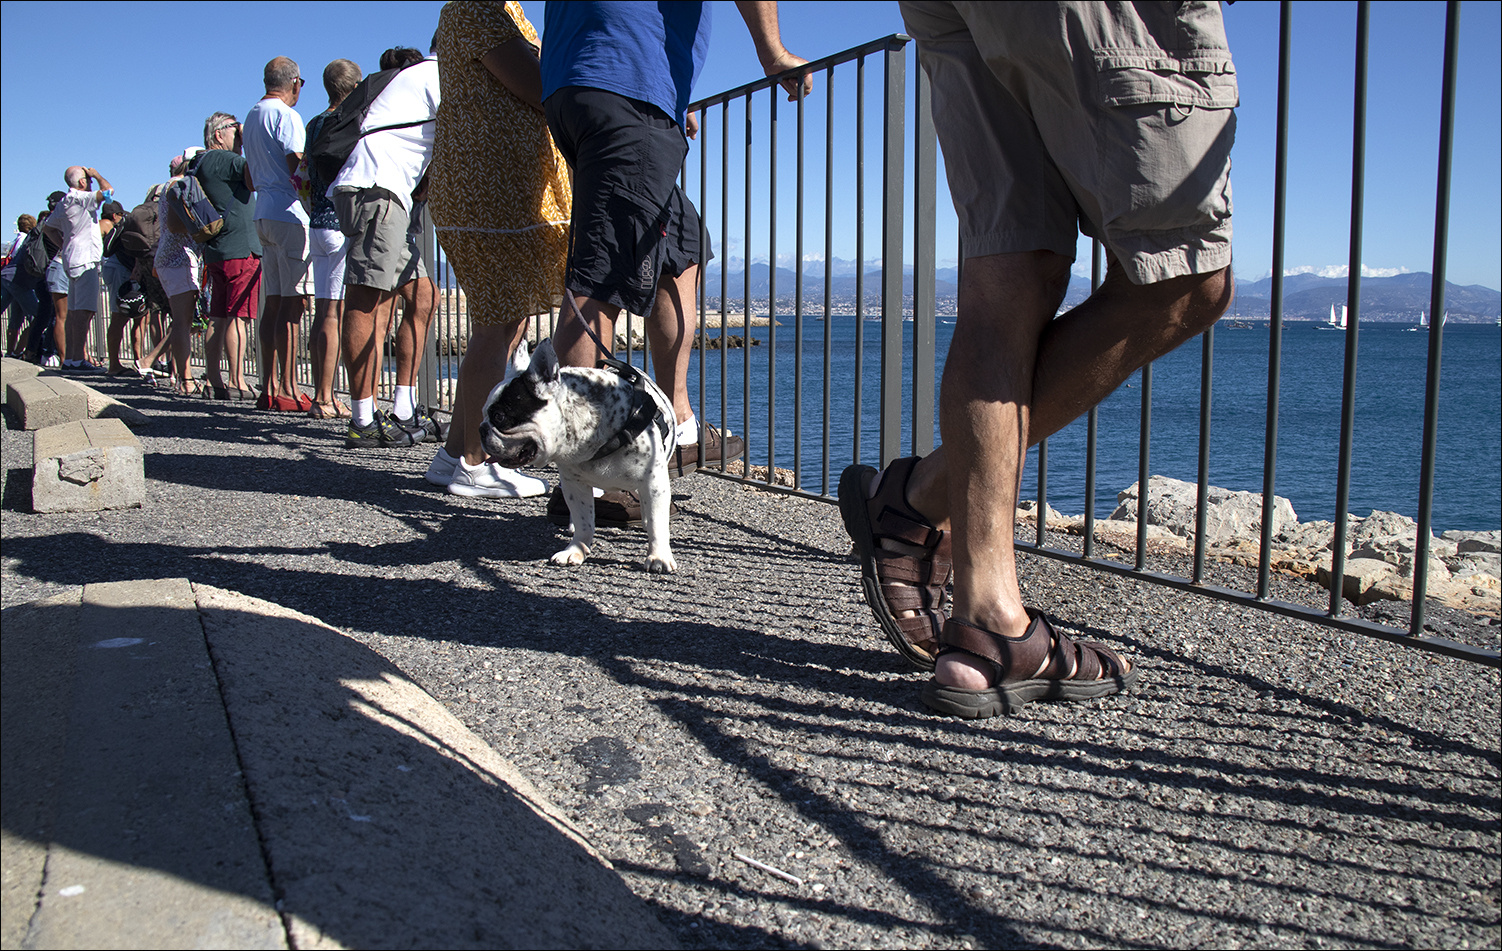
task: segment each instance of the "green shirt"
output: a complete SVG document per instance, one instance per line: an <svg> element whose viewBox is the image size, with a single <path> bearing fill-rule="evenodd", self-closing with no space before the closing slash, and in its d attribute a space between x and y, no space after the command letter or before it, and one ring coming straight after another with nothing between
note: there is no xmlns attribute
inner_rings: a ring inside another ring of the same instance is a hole
<svg viewBox="0 0 1502 951"><path fill-rule="evenodd" d="M208 151L197 159L196 176L207 197L224 218L224 226L218 235L202 246L204 259L210 263L242 259L262 254L253 219L255 195L244 183L246 158L230 150L217 149Z"/></svg>

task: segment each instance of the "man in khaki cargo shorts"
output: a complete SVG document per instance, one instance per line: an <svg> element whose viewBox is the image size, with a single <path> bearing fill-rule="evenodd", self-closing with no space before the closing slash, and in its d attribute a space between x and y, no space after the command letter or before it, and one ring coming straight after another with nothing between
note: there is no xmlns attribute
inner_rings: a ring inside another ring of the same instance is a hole
<svg viewBox="0 0 1502 951"><path fill-rule="evenodd" d="M932 87L934 116L958 219L964 257L957 320L940 391L941 447L923 459L896 459L882 473L858 464L845 470L838 490L842 515L860 556L865 596L886 636L909 661L936 671L921 697L935 711L968 719L1014 713L1029 701L1082 699L1113 694L1133 684L1137 672L1129 661L1103 645L1075 642L1022 600L1013 550L1014 516L1026 450L1090 409L1137 369L1209 327L1226 309L1232 297L1230 155L1235 130L1236 80L1217 3L1020 3L902 2L902 13ZM1101 288L1082 304L1055 319L1067 287L1079 231L1103 241L1109 269ZM952 575L954 601L946 606L943 592Z"/></svg>

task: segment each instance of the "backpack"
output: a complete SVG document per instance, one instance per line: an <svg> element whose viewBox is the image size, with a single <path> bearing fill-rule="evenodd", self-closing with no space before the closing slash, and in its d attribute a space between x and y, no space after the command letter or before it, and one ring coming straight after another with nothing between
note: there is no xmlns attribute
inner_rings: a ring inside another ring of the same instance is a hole
<svg viewBox="0 0 1502 951"><path fill-rule="evenodd" d="M46 237L43 222L38 222L37 226L30 232L17 253L18 263L15 276L22 280L25 287L33 287L45 277L48 266L60 249Z"/></svg>
<svg viewBox="0 0 1502 951"><path fill-rule="evenodd" d="M196 243L203 243L217 236L224 226L223 217L204 192L196 177L196 159L183 176L169 184L164 193L169 214L167 223L169 230L176 234L189 234Z"/></svg>
<svg viewBox="0 0 1502 951"><path fill-rule="evenodd" d="M118 248L138 259L144 255L154 255L160 234L156 201L149 201L136 206L114 230L112 234L119 233L116 243Z"/></svg>
<svg viewBox="0 0 1502 951"><path fill-rule="evenodd" d="M382 126L361 132L361 127L370 109L380 94L401 69L379 71L366 77L352 90L332 116L325 120L315 141L307 147L306 156L309 168L315 180L332 183L338 176L357 144L363 137L377 132L422 125L433 120L429 117L419 120Z"/></svg>

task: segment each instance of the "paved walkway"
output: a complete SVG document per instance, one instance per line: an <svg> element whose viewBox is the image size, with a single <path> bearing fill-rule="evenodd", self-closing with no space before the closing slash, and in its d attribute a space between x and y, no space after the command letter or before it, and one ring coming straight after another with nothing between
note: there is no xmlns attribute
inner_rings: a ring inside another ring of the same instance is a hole
<svg viewBox="0 0 1502 951"><path fill-rule="evenodd" d="M595 561L568 571L544 563L562 541L535 501L460 500L423 482L427 451L344 452L333 424L169 397L122 381L95 382L146 412L147 505L139 510L46 517L25 512L29 436L4 431L3 606L4 946L245 944L355 946L611 945L960 947L1067 946L1495 946L1499 937L1499 673L1046 561L1024 561L1028 595L1055 615L1126 649L1143 665L1142 683L1131 695L1078 705L1034 705L1017 718L970 724L932 718L915 699L922 675L905 669L870 627L835 509L702 476L677 483L676 576L647 576L639 533L604 533ZM1497 626L1436 611L1443 635L1496 646ZM1280 580L1279 598L1312 601L1317 592Z"/></svg>

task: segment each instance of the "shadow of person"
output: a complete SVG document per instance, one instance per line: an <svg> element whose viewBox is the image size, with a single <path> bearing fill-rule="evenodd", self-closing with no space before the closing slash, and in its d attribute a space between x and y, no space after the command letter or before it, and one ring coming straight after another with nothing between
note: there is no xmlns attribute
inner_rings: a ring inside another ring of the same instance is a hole
<svg viewBox="0 0 1502 951"><path fill-rule="evenodd" d="M103 584L5 611L3 766L7 877L32 878L32 910L11 907L26 888L7 888L6 920L30 921L28 941L104 940L144 947L218 940L239 946L450 947L673 946L672 938L609 865L525 779L389 661L317 620L230 591L173 580Z"/></svg>

